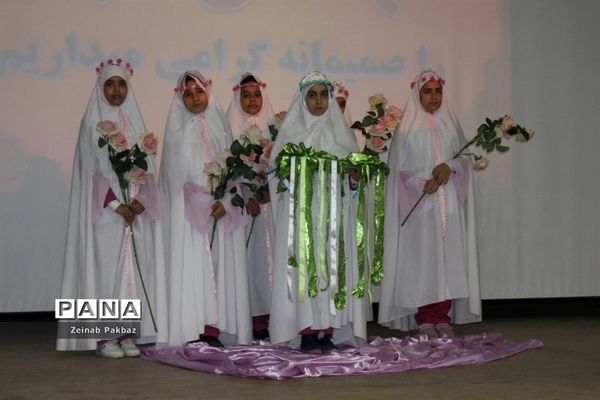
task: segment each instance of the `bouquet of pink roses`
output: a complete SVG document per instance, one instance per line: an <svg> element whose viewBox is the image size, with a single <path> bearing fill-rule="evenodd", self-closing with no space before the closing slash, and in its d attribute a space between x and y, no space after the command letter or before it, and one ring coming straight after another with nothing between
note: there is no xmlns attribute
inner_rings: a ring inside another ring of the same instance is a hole
<svg viewBox="0 0 600 400"><path fill-rule="evenodd" d="M142 185L145 181L148 167L147 156L156 154L158 145L158 141L155 135L149 131L139 135L137 142L133 146L129 147L128 139L123 133L119 131L116 123L108 120L102 120L97 124L96 129L99 134L98 145L101 148L107 147L109 160L112 168L117 176L124 203L129 207L129 184ZM135 261L146 300L155 331L157 330L152 308L147 293L139 262L133 231L129 225L126 229L130 230L131 238Z"/></svg>
<svg viewBox="0 0 600 400"><path fill-rule="evenodd" d="M103 120L98 123L96 129L100 135L98 139L98 146L101 148L107 147L109 159L113 170L117 176L124 200L125 204L129 204L129 184L142 184L145 180L148 165L146 158L157 153L158 141L155 135L151 132L144 133L139 136L137 143L130 147L126 136L118 130L117 125L113 121Z"/></svg>
<svg viewBox="0 0 600 400"><path fill-rule="evenodd" d="M350 128L360 130L366 139L365 147L362 151L363 153L377 156L388 149L387 143L390 139L403 116L403 112L397 107L393 105L387 106L388 101L383 94L375 94L369 98L369 110L361 121L355 121Z"/></svg>

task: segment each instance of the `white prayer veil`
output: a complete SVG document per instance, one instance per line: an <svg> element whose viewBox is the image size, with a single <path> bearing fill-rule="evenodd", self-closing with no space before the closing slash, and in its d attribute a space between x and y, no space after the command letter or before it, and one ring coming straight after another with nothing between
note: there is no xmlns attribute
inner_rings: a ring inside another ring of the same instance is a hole
<svg viewBox="0 0 600 400"><path fill-rule="evenodd" d="M358 147L355 139L342 114L333 97L333 83L322 73L315 71L304 76L299 83L299 88L292 101L274 146L271 159L275 159L285 144L290 143L298 144L302 142L307 147L312 147L319 151L326 151L340 157L344 157L350 153L358 151ZM306 105L305 96L312 86L319 83L324 84L329 90L329 105L325 113L319 117L310 113Z"/></svg>
<svg viewBox="0 0 600 400"><path fill-rule="evenodd" d="M244 73L237 84L233 88L234 95L228 108L227 113L227 118L234 138L238 138L243 134L244 130L253 125L257 126L261 129L262 137L270 139L268 124L274 117L274 113L267 94L265 82L255 75L251 73ZM260 90L262 98L262 107L260 111L253 115L244 111L241 106L241 91L244 86L257 86ZM244 84L241 83L249 77L252 77L257 81Z"/></svg>

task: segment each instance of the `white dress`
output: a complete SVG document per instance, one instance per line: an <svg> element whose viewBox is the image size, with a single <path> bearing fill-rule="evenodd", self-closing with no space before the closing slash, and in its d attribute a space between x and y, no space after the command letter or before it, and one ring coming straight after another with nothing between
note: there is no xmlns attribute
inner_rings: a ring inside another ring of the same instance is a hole
<svg viewBox="0 0 600 400"><path fill-rule="evenodd" d="M130 185L130 197L139 199L147 209L134 220L133 233L140 267L158 330L155 332L139 273L135 263L130 231L121 216L108 206L104 207L104 200L110 188L121 203L123 200L117 177L110 164L106 147L99 148L96 124L102 120L108 120L116 123L122 133L126 135L130 146L136 142L138 136L146 130L131 87L128 82L128 96L120 107L110 106L103 94L103 83L112 76L119 76L128 81L124 68L114 65L105 67L96 83L81 124L73 165L68 226L61 298L82 299L141 299L143 316L140 342L166 343L167 316L165 276L160 223L160 206L156 186L157 173L153 156L148 156L148 175L144 185ZM96 339L70 339L58 338L56 350L96 350Z"/></svg>
<svg viewBox="0 0 600 400"><path fill-rule="evenodd" d="M261 213L253 221L246 226L247 254L247 262L249 270L250 299L252 316L260 316L270 313L273 264L274 227L270 204L260 204ZM262 138L271 140L268 124L273 118L274 114L262 81L257 76L253 75L258 82L262 97L262 109L256 114L252 115L247 113L242 109L240 101L240 88L236 85L233 98L228 108L227 116L234 139L240 139L246 129L254 125L260 129ZM241 79L242 80L252 74L244 74Z"/></svg>
<svg viewBox="0 0 600 400"><path fill-rule="evenodd" d="M328 280L327 273L319 273L316 297L309 297L306 280L300 277L302 266L294 269L288 266L289 253L288 236L290 225L290 190L276 194L278 179L274 179L270 181L271 200L275 217L275 242L272 305L271 310L270 335L272 343L289 343L292 347L299 344L299 332L307 328L321 330L335 327L334 338L335 343L346 342L356 345L356 339L366 339L366 320L368 312L368 295L356 298L350 293L359 280L355 235L356 210L347 179L327 187L328 191L335 187L336 208L343 211L331 216L343 220L344 250L346 261L346 282L345 307L339 309L335 307L335 298L339 282ZM327 79L319 73L310 73L301 81L305 86L298 91L290 107L276 141L271 160L274 161L281 150L288 143L303 144L318 151L326 151L338 157L346 157L349 153L358 151L356 141L333 97L329 98L329 107L323 116L316 117L309 113L304 101L307 90L314 84ZM341 257L339 237L335 246L332 236L319 231L319 208L320 204L319 173L313 179L312 219L316 268L318 272L326 268L318 256L320 245L324 246L328 258L333 254ZM326 237L325 243L320 241L319 237ZM299 242L293 245L297 250ZM345 194L342 198L342 189Z"/></svg>
<svg viewBox="0 0 600 400"><path fill-rule="evenodd" d="M180 94L175 94L167 121L160 175L160 190L166 207L164 229L166 266L168 270L169 326L168 345L177 345L197 339L207 324L222 330L220 338L225 344L245 344L251 340L251 330L244 228L230 230L223 227L228 215L218 222L211 251L212 220L209 216L214 201L207 186L207 176L204 172L205 163L217 160L217 156L229 147L232 139L225 117L211 93L210 86L198 72L190 72L182 75L177 85L182 88L186 74L196 76L199 83L209 95L209 103L203 114L195 115L186 110ZM199 229L193 215L209 220L208 229ZM240 211L234 210L227 196L221 200L230 215Z"/></svg>
<svg viewBox="0 0 600 400"><path fill-rule="evenodd" d="M433 115L424 111L419 101L419 85L414 85L401 124L392 139L389 154L390 173L386 182L384 240L384 274L378 320L381 324L404 330L415 328L414 315L419 307L453 298L452 319L453 323L465 323L478 321L481 317L473 182L471 161L462 157L452 159L466 142L459 124L447 101L443 100L441 107ZM444 161L454 170L449 182L432 195L426 195L402 228L400 224L422 192L425 181L431 178L432 168ZM430 77L424 73L417 78L418 83L423 76Z"/></svg>

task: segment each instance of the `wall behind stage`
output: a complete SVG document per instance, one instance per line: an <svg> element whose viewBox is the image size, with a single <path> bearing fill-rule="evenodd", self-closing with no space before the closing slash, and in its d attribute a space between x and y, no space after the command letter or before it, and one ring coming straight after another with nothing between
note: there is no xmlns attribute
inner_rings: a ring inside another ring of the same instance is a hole
<svg viewBox="0 0 600 400"><path fill-rule="evenodd" d="M0 312L51 310L60 290L72 159L80 122L95 80L95 65L108 57L128 59L136 69L131 83L148 128L161 136L177 76L186 69L198 69L211 78L222 106L228 107L234 82L244 71L252 71L268 83L267 91L275 110L286 110L302 74L317 69L350 88L349 108L354 118L363 115L369 94L384 93L392 103L404 107L410 82L418 71L431 66L447 77L446 95L459 116L467 136L471 136L484 117L512 113L519 122L538 131L534 142L512 148L507 155L492 158L490 169L478 175L482 293L484 298L548 297L600 295L597 240L600 218L591 205L599 190L589 183L594 150L599 143L592 117L598 114L598 80L592 75L600 66L593 38L599 37L599 29L593 22L600 10L594 1L406 0L183 0L168 2L157 0L8 0L0 2Z"/></svg>

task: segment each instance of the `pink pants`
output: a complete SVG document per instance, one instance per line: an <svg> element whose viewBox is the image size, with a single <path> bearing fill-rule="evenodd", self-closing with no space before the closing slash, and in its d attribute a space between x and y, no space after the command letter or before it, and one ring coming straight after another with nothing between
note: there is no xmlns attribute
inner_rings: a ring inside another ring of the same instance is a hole
<svg viewBox="0 0 600 400"><path fill-rule="evenodd" d="M431 324L436 325L442 323L450 323L450 318L448 314L450 310L452 304L452 300L447 300L440 302L431 304L419 307L417 312L415 318L417 325L427 324Z"/></svg>
<svg viewBox="0 0 600 400"><path fill-rule="evenodd" d="M333 328L329 328L322 330L314 330L310 328L306 328L301 331L300 332L301 335L307 335L319 333L321 331L326 335L332 335L334 330Z"/></svg>

